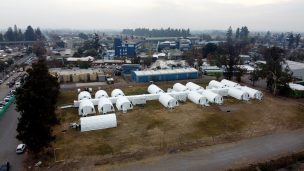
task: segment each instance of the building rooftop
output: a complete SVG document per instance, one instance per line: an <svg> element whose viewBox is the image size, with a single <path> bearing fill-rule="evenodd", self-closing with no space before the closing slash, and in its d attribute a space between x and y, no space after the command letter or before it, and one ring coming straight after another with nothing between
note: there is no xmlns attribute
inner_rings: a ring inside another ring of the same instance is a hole
<svg viewBox="0 0 304 171"><path fill-rule="evenodd" d="M150 70L138 71L134 71L134 72L137 76L152 75L158 75L173 74L184 73L188 73L199 72L196 69L192 68L183 68L179 69L175 69L161 70Z"/></svg>

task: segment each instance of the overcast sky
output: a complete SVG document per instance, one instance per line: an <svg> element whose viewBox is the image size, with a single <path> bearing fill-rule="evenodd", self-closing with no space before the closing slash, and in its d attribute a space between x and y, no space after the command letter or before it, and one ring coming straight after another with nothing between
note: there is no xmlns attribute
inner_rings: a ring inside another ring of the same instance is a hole
<svg viewBox="0 0 304 171"><path fill-rule="evenodd" d="M15 24L20 27L23 28L30 24L35 27L39 26L42 28L59 28L82 29L115 29L145 27L150 28L165 28L169 27L176 28L189 28L193 30L198 30L219 29L226 30L230 25L234 28L245 25L251 30L260 31L268 30L275 31L296 31L294 32L304 31L304 23L302 18L304 17L304 0L0 0L1 7L0 12L0 28L4 29Z"/></svg>

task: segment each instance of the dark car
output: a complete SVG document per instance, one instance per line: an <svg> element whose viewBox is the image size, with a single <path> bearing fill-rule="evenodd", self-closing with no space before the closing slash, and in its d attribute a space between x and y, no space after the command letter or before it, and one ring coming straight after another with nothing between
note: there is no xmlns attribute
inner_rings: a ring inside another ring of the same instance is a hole
<svg viewBox="0 0 304 171"><path fill-rule="evenodd" d="M5 163L0 165L0 171L9 171L10 169L10 163L8 162Z"/></svg>

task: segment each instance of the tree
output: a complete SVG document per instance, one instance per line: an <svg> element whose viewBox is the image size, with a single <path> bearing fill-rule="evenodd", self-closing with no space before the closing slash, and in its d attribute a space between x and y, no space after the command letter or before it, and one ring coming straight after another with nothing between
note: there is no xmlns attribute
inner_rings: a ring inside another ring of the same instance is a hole
<svg viewBox="0 0 304 171"><path fill-rule="evenodd" d="M41 41L45 39L40 29L41 28L37 28L35 31L35 39Z"/></svg>
<svg viewBox="0 0 304 171"><path fill-rule="evenodd" d="M83 33L79 33L79 36L78 34L79 38L86 40L88 40L89 37L87 37L89 36Z"/></svg>
<svg viewBox="0 0 304 171"><path fill-rule="evenodd" d="M262 66L262 70L261 75L262 78L266 78L267 82L267 88L275 95L277 94L278 90L279 90L283 87L284 88L288 87L288 83L292 81L292 73L286 64L284 57L285 53L286 52L282 49L277 47L271 47L273 48L268 48L264 50L263 54L266 61L266 64Z"/></svg>
<svg viewBox="0 0 304 171"><path fill-rule="evenodd" d="M14 33L12 28L10 26L4 36L6 41L14 41L15 40L14 37Z"/></svg>
<svg viewBox="0 0 304 171"><path fill-rule="evenodd" d="M241 29L237 28L235 36L236 40L239 40L240 38L240 30Z"/></svg>
<svg viewBox="0 0 304 171"><path fill-rule="evenodd" d="M287 38L288 40L288 48L290 49L294 47L295 38L292 32L290 33L289 33Z"/></svg>
<svg viewBox="0 0 304 171"><path fill-rule="evenodd" d="M35 41L36 39L35 33L33 28L30 26L28 26L24 34L25 41Z"/></svg>
<svg viewBox="0 0 304 171"><path fill-rule="evenodd" d="M233 40L232 38L233 34L232 27L230 26L227 31L226 36L226 40L228 44L231 44Z"/></svg>
<svg viewBox="0 0 304 171"><path fill-rule="evenodd" d="M205 58L210 54L211 54L215 53L217 49L217 45L213 43L209 43L205 45L202 49L203 58Z"/></svg>
<svg viewBox="0 0 304 171"><path fill-rule="evenodd" d="M1 32L0 34L0 42L3 42L4 40L3 34Z"/></svg>
<svg viewBox="0 0 304 171"><path fill-rule="evenodd" d="M296 34L295 39L295 46L298 47L301 39L301 34Z"/></svg>
<svg viewBox="0 0 304 171"><path fill-rule="evenodd" d="M33 45L33 53L35 53L37 57L44 57L42 56L46 54L46 52L47 52L43 42L41 41L36 41Z"/></svg>
<svg viewBox="0 0 304 171"><path fill-rule="evenodd" d="M43 148L47 147L54 138L52 135L52 126L58 122L55 113L55 106L57 98L59 94L59 85L56 78L49 74L48 69L44 60L40 59L38 62L33 64L31 69L27 70L28 76L21 87L17 89L16 93L16 97L17 111L20 112L20 118L18 118L18 122L17 131L18 133L16 137L21 141L27 145L29 150L36 153L41 151Z"/></svg>

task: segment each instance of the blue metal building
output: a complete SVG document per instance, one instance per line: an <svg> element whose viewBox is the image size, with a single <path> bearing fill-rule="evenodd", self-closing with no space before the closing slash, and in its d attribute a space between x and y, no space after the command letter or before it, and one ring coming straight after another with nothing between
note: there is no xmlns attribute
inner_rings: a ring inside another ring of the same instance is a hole
<svg viewBox="0 0 304 171"><path fill-rule="evenodd" d="M113 47L115 51L115 56L122 57L132 57L136 56L136 51L138 47L141 42L135 43L126 43L122 42L122 39L120 38L114 38L114 47Z"/></svg>
<svg viewBox="0 0 304 171"><path fill-rule="evenodd" d="M138 71L140 68L140 64L123 64L121 67L122 73L125 74L131 74L133 70L134 71Z"/></svg>
<svg viewBox="0 0 304 171"><path fill-rule="evenodd" d="M133 71L131 75L132 80L139 83L141 82L158 81L166 81L177 80L190 79L194 79L198 78L198 72L196 69L192 68L182 68L184 69L179 69L163 70L159 70L137 71Z"/></svg>

